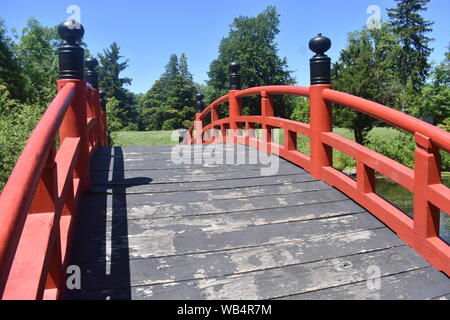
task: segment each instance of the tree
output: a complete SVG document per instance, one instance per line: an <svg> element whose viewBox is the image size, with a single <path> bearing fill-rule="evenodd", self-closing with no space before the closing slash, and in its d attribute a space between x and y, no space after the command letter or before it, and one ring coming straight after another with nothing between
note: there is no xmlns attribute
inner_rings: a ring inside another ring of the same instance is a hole
<svg viewBox="0 0 450 320"><path fill-rule="evenodd" d="M116 123L120 123L123 127L117 127L114 129L122 129L137 119L137 108L135 99L133 94L123 86L131 84L131 79L126 77L122 78L120 75L128 66L128 60L123 61L121 62L120 48L114 41L108 49L103 50L103 54L98 54L99 62L99 87L106 92L106 99L110 99L114 97L117 101L114 101L116 110L117 109L121 111L116 113L120 120Z"/></svg>
<svg viewBox="0 0 450 320"><path fill-rule="evenodd" d="M278 48L275 38L279 31L279 16L275 7L269 6L261 13L254 17L241 16L234 19L227 37L223 38L220 44L218 58L211 63L210 67L208 85L214 89L208 100L214 100L227 93L229 85L229 76L228 67L230 62L238 61L242 64L241 72L243 88L267 85L287 85L294 84L294 80L288 68L286 58L278 57ZM289 117L293 106L289 97L279 96L274 103L275 115ZM243 113L258 114L260 109L259 98L247 98L243 107Z"/></svg>
<svg viewBox="0 0 450 320"><path fill-rule="evenodd" d="M425 35L432 31L431 27L434 23L424 20L420 13L427 10L427 5L430 0L396 0L397 4L397 8L388 9L388 13L394 32L398 35L402 50L398 51L398 55L396 68L400 75L402 84L405 88L409 81L412 88L415 92L419 92L425 83L430 70L430 66L428 62L428 58L432 50L429 46L429 42L433 40Z"/></svg>
<svg viewBox="0 0 450 320"><path fill-rule="evenodd" d="M183 52L179 60L176 54L171 55L168 63L165 68L165 71L152 87L140 100L140 107L142 111L144 127L150 130L171 130L183 127L188 127L195 114L194 103L194 96L196 93L196 87L192 79L192 76L188 69L187 57Z"/></svg>
<svg viewBox="0 0 450 320"><path fill-rule="evenodd" d="M185 79L191 80L193 79L192 75L189 71L188 68L187 57L185 53L183 53L180 55L179 62L179 68L181 76Z"/></svg>
<svg viewBox="0 0 450 320"><path fill-rule="evenodd" d="M56 27L49 27L43 26L36 18L32 18L27 21L26 25L23 29L18 43L13 48L22 67L22 71L25 79L25 96L27 103L38 105L42 112L53 99L56 93L56 82L58 78L58 62L57 49L60 43L57 33Z"/></svg>
<svg viewBox="0 0 450 320"><path fill-rule="evenodd" d="M4 86L9 93L13 99L24 99L25 80L23 76L23 71L18 59L13 50L14 45L10 39L7 34L7 30L4 23L0 18L0 86Z"/></svg>
<svg viewBox="0 0 450 320"><path fill-rule="evenodd" d="M434 68L431 74L431 81L423 87L418 106L414 111L414 116L425 115L429 115L434 117L434 122L437 124L450 121L450 45L449 47L444 60Z"/></svg>
<svg viewBox="0 0 450 320"><path fill-rule="evenodd" d="M398 96L401 90L400 80L394 69L398 48L396 36L385 22L380 29L368 29L367 27L349 34L346 48L341 51L339 59L332 67L333 86L337 90L345 92L389 106L398 108L399 104ZM337 126L345 127L353 130L356 142L364 145L368 133L376 123L376 119L337 105L334 109L334 121Z"/></svg>

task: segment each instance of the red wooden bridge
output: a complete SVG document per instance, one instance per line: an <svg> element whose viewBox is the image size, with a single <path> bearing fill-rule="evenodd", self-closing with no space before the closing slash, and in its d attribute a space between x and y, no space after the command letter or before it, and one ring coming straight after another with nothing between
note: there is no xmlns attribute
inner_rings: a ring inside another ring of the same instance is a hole
<svg viewBox="0 0 450 320"><path fill-rule="evenodd" d="M230 92L203 109L201 94L197 96L198 114L182 145L154 147L108 147L104 102L99 95L95 59L86 60L87 71L84 75L84 54L78 43L84 32L83 28L71 30L67 23L60 25L59 33L66 42L60 49L60 77L57 94L29 139L1 195L0 205L0 296L4 299L287 299L431 299L448 298L450 293L450 245L439 237L440 213L450 214L450 190L441 183L440 151L450 152L450 133L391 108L331 89L330 60L325 54L332 43L320 35L309 42L316 55L311 60L311 87L267 86L240 90L239 63L230 64ZM367 114L414 135L416 145L414 170L332 132L332 103ZM413 219L376 193L375 172L387 177L415 194ZM310 124L274 117L272 100L275 95L306 96L310 101ZM333 167L332 156L334 148L357 160L356 180ZM241 115L242 98L261 95L261 114L256 116ZM279 164L275 173L262 175L263 164L249 161L252 157L269 159ZM310 142L310 155L298 152L297 135L307 136ZM234 162L217 163L217 155L232 150ZM273 137L276 127L283 131L283 141L279 144ZM228 104L229 117L219 118L218 109ZM173 155L189 152L182 162L174 161Z"/></svg>

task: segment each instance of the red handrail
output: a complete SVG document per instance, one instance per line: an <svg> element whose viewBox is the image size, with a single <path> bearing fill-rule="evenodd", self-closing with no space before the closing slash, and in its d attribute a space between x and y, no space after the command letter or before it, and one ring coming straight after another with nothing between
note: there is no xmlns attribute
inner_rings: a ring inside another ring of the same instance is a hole
<svg viewBox="0 0 450 320"><path fill-rule="evenodd" d="M89 186L89 161L93 151L98 147L106 144L105 123L101 120L104 116L101 111L98 96L98 90L86 87L86 82L81 80L59 80L58 85L58 93L35 128L20 156L0 196L0 296L4 299L24 299L57 298L63 289L64 268L67 262L67 253L80 193ZM60 147L56 152L56 139L59 129ZM88 130L88 121L93 121L94 125Z"/></svg>
<svg viewBox="0 0 450 320"><path fill-rule="evenodd" d="M283 86L270 86L256 87L243 90L230 90L229 94L220 98L196 115L196 121L189 130L191 134L196 130L196 139L189 137L186 143L229 143L249 145L270 153L274 153L304 168L316 178L324 181L340 190L364 207L396 232L399 237L430 262L436 268L450 275L450 246L439 237L439 221L440 209L450 215L450 189L441 183L439 149L450 153L450 133L396 110L380 104L331 89L331 85L319 85L307 87ZM417 147L415 151L415 166L414 170L365 147L332 132L331 103L336 103L377 118L396 127L413 134ZM414 219L410 218L399 209L376 194L375 172L381 173L414 193ZM273 117L272 96L281 94L302 96L310 98L310 124ZM355 159L357 166L356 181L332 167L332 151L333 147ZM244 116L240 114L242 97L261 94L261 116ZM310 156L297 151L297 133L310 138ZM218 105L228 101L230 106L230 117L220 119L213 113ZM272 141L271 128L284 128L284 144L280 146ZM268 129L261 139L257 139L250 129L255 128L255 124L260 124L263 129ZM203 118L210 113L212 122L205 124ZM245 125L244 136L239 130ZM219 132L210 133L213 128Z"/></svg>

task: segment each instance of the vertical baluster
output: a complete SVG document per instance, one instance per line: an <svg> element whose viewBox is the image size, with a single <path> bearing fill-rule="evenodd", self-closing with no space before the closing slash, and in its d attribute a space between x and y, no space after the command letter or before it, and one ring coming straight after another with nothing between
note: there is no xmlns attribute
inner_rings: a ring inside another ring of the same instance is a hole
<svg viewBox="0 0 450 320"><path fill-rule="evenodd" d="M331 59L324 54L331 46L331 41L320 34L311 40L308 47L317 54L310 60L311 83L310 90L310 143L311 165L311 175L317 179L321 179L321 172L323 167L332 166L332 148L322 143L321 138L321 132L332 132L332 121L331 104L325 101L322 96L322 91L331 88L331 78L330 73Z"/></svg>
<svg viewBox="0 0 450 320"><path fill-rule="evenodd" d="M297 150L297 133L289 130L290 129L284 128L284 148L286 151L293 150Z"/></svg>
<svg viewBox="0 0 450 320"><path fill-rule="evenodd" d="M363 163L361 161L357 161L356 165L357 167L357 188L359 192L366 193L375 193L376 189L375 188L375 171L371 168L367 166Z"/></svg>

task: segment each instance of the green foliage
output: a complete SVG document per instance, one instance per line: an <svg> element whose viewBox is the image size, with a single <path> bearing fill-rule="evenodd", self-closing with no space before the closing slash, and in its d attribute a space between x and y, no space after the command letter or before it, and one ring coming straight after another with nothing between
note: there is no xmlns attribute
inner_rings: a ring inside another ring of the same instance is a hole
<svg viewBox="0 0 450 320"><path fill-rule="evenodd" d="M450 132L450 117L449 117L445 119L444 119L441 124L438 125L440 128L448 132Z"/></svg>
<svg viewBox="0 0 450 320"><path fill-rule="evenodd" d="M449 45L445 60L435 67L431 76L431 83L428 84L422 89L418 105L419 106L414 115L430 115L434 117L435 123L440 123L450 116L450 47Z"/></svg>
<svg viewBox="0 0 450 320"><path fill-rule="evenodd" d="M142 111L142 119L143 127L149 130L170 130L186 127L194 117L195 113L194 102L194 97L197 92L197 87L192 80L192 76L188 69L187 56L183 53L178 60L177 55L172 54L166 67L165 71L152 87L140 100L140 108Z"/></svg>
<svg viewBox="0 0 450 320"><path fill-rule="evenodd" d="M371 132L368 136L368 143L367 147L394 160L403 164L411 168L415 167L414 166L414 156L415 144L411 135L400 131L395 129L390 129L386 128L386 134L381 135Z"/></svg>
<svg viewBox="0 0 450 320"><path fill-rule="evenodd" d="M25 96L27 103L38 105L43 111L56 95L56 83L58 76L58 66L57 49L60 42L56 31L56 27L48 27L41 25L39 21L34 18L32 18L27 21L25 28L23 28L19 41L15 46L14 50L20 63L23 75L25 79Z"/></svg>
<svg viewBox="0 0 450 320"><path fill-rule="evenodd" d="M0 65L0 86L5 86L4 90L6 90L10 93L12 98L17 99L23 99L24 95L25 81L19 60L13 50L14 45L10 38L8 37L6 28L4 24L3 20L0 19L0 61L2 62Z"/></svg>
<svg viewBox="0 0 450 320"><path fill-rule="evenodd" d="M309 109L309 99L308 99L301 97L295 97L294 103L295 102L294 108L290 118L293 120L305 123L309 123L309 114L310 116Z"/></svg>
<svg viewBox="0 0 450 320"><path fill-rule="evenodd" d="M120 74L128 67L128 61L126 60L121 62L120 48L114 41L109 48L104 50L103 53L98 55L99 61L99 66L98 70L99 76L99 85L100 89L106 92L106 99L108 100L114 98L112 103L114 112L113 121L109 126L112 125L115 127L109 127L110 130L124 129L134 123L134 129L138 126L137 122L138 117L137 100L133 93L132 93L123 86L131 84L131 78L121 78Z"/></svg>
<svg viewBox="0 0 450 320"><path fill-rule="evenodd" d="M11 97L5 86L0 86L0 145L2 146L0 149L0 191L2 190L29 136L42 115L41 109L34 106L21 103Z"/></svg>
<svg viewBox="0 0 450 320"><path fill-rule="evenodd" d="M430 0L396 0L397 4L397 8L388 9L388 14L390 19L391 25L398 36L402 50L398 51L398 56L395 71L400 74L402 85L405 87L409 80L413 89L417 92L424 84L427 78L430 68L428 58L432 51L428 44L433 40L425 35L432 31L431 27L433 23L424 19L420 13L427 10L427 5Z"/></svg>
<svg viewBox="0 0 450 320"><path fill-rule="evenodd" d="M108 129L111 131L117 131L123 129L125 125L124 121L125 117L126 119L125 112L121 106L119 100L115 97L111 97L107 100L106 109L107 121Z"/></svg>
<svg viewBox="0 0 450 320"><path fill-rule="evenodd" d="M403 164L411 168L414 168L414 151L416 147L413 136L396 129L382 128L377 128L378 130L371 131L368 136L368 143L367 147L398 162ZM442 159L442 168L447 171L450 167L450 156L448 153L441 151ZM383 134L379 134L379 130L384 130Z"/></svg>
<svg viewBox="0 0 450 320"><path fill-rule="evenodd" d="M385 22L380 29L369 29L365 27L361 30L350 33L348 37L347 47L341 51L339 59L332 67L333 86L337 90L345 92L392 107L399 107L399 95L401 91L400 80L393 70L395 65L399 48L396 36ZM335 125L354 130L355 140L364 145L367 133L377 124L376 119L340 106L335 106L333 118Z"/></svg>
<svg viewBox="0 0 450 320"><path fill-rule="evenodd" d="M242 88L269 85L287 85L294 84L294 80L288 68L286 59L278 57L278 48L275 38L279 31L279 16L274 6L270 6L255 17L240 16L234 19L227 37L223 38L220 44L218 58L211 63L210 67L208 85L213 91L206 95L210 102L227 93L229 85L229 74L228 67L230 62L237 61L241 62ZM293 106L292 100L284 96L275 97L274 107L275 115L288 118L292 112ZM243 114L259 114L260 104L258 97L244 99Z"/></svg>

